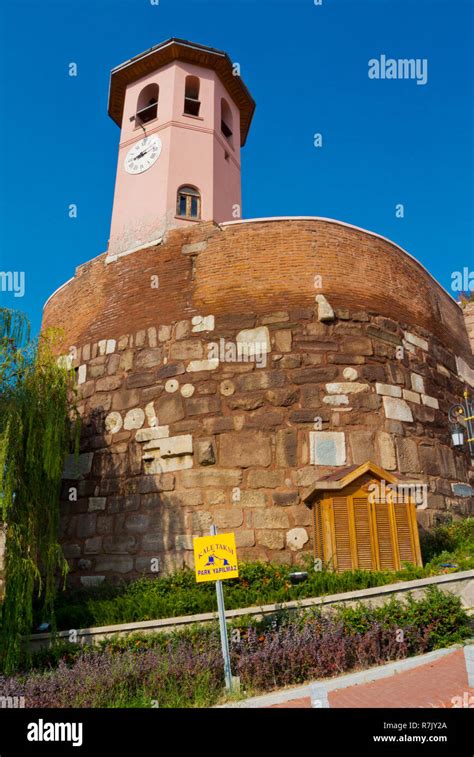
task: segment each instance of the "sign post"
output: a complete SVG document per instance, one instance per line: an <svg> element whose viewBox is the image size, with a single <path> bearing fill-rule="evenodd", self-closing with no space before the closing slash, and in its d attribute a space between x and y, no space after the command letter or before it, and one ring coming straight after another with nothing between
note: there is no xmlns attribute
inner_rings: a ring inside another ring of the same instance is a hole
<svg viewBox="0 0 474 757"><path fill-rule="evenodd" d="M235 541L235 536L232 532L218 536L216 526L212 525L209 537L195 537L194 542L195 571L197 582L214 580L216 584L216 590L222 653L224 662L224 667L226 690L232 693L233 685L224 601L222 579L238 577L238 568Z"/></svg>

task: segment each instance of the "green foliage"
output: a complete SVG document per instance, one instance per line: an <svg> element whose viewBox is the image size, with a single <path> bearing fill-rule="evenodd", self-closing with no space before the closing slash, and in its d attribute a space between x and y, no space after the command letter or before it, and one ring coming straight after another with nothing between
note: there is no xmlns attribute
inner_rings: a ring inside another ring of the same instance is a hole
<svg viewBox="0 0 474 757"><path fill-rule="evenodd" d="M196 584L194 573L187 568L170 575L153 579L141 578L132 582L112 585L105 583L98 587L73 589L57 598L56 611L57 624L60 629L78 628L172 617L215 611L216 607L215 588L213 582ZM239 578L225 581L225 600L227 609L232 609L278 603L372 587L399 581L420 578L431 573L425 569L409 565L399 572L381 571L349 571L341 573L326 570L315 571L308 562L308 580L293 587L289 576L293 567L258 562L239 564Z"/></svg>
<svg viewBox="0 0 474 757"><path fill-rule="evenodd" d="M367 605L359 604L354 607L341 607L336 610L337 616L343 624L345 633L350 634L364 633L368 631L371 623L374 619L383 627L387 628L395 624L401 629L409 627L418 628L426 628L429 635L429 649L442 648L454 643L460 642L471 633L469 619L462 607L460 598L449 593L442 592L436 585L427 589L422 599L416 601L410 592L403 602L393 597L385 604L379 607L372 608Z"/></svg>
<svg viewBox="0 0 474 757"><path fill-rule="evenodd" d="M422 556L426 567L436 571L442 563L451 563L457 565L459 570L466 570L474 568L474 518L470 517L462 520L441 525L423 537L421 541Z"/></svg>
<svg viewBox="0 0 474 757"><path fill-rule="evenodd" d="M126 707L150 707L153 700L158 700L160 707L194 707L213 706L222 695L222 676L218 624L214 622L168 632L146 634L142 632L102 640L89 653L87 660L83 661L84 649L64 641L33 655L31 667L17 678L20 689L35 692L43 699L48 688L53 699L49 706L79 706ZM409 594L401 601L394 598L379 608L360 603L352 607L342 606L332 609L314 608L276 614L261 621L240 618L235 624L241 629L241 640L231 647L234 670L243 675L247 692L253 691L252 676L259 659L264 673L256 690L267 690L275 687L268 655L279 654L288 685L308 680L295 665L295 657L312 644L311 660L324 655L327 643L346 654L348 669L357 668L428 651L461 642L470 634L469 620L458 598L433 586L417 601ZM320 675L331 675L330 657L323 662ZM356 646L366 654L351 659L351 652ZM56 684L47 681L57 673ZM392 650L383 651L388 641ZM95 681L99 674L103 683Z"/></svg>
<svg viewBox="0 0 474 757"><path fill-rule="evenodd" d="M13 670L21 655L21 636L31 633L33 621L33 596L41 595L43 615L52 619L58 571L65 577L67 568L58 540L60 485L65 456L70 452L73 439L78 440L78 421L73 409L71 393L71 374L58 366L53 354L55 334L44 335L35 342L29 342L29 328L24 315L2 309L0 313L0 518L6 530L5 595L0 611L0 661L4 670Z"/></svg>

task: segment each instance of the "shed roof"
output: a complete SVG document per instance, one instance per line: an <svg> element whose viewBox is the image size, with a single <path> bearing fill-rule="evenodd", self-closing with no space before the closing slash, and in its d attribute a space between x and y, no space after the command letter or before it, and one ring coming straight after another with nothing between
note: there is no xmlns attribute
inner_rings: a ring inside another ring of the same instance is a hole
<svg viewBox="0 0 474 757"><path fill-rule="evenodd" d="M394 484L420 484L420 482L409 478L400 474L387 471L370 461L359 465L351 465L330 473L324 476L306 489L303 493L303 501L310 504L319 492L334 490L341 490L358 478L369 472L381 480L383 479L389 483Z"/></svg>

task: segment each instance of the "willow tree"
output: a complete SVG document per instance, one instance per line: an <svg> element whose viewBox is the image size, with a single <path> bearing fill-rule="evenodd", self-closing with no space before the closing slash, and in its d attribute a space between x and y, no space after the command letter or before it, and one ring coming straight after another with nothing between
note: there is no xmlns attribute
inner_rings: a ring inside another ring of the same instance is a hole
<svg viewBox="0 0 474 757"><path fill-rule="evenodd" d="M57 336L45 334L32 342L28 322L24 314L0 308L0 520L5 531L4 596L0 609L0 664L5 673L12 672L18 664L22 650L22 636L30 634L33 624L33 602L39 601L45 618L54 624L54 602L58 581L65 578L68 568L59 543L60 487L65 458L77 444L78 418L75 410L72 371L59 365L53 353Z"/></svg>

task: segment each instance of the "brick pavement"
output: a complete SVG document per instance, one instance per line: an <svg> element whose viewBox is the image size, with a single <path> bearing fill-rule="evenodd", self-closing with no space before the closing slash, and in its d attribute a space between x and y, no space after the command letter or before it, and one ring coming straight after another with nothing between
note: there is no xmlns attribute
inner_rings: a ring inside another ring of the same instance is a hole
<svg viewBox="0 0 474 757"><path fill-rule="evenodd" d="M409 670L372 682L333 690L328 693L330 708L453 708L452 697L460 697L460 704L469 703L474 707L474 688L469 687L463 649L457 649L449 654L439 659ZM303 697L273 706L280 708L311 708L310 697Z"/></svg>

